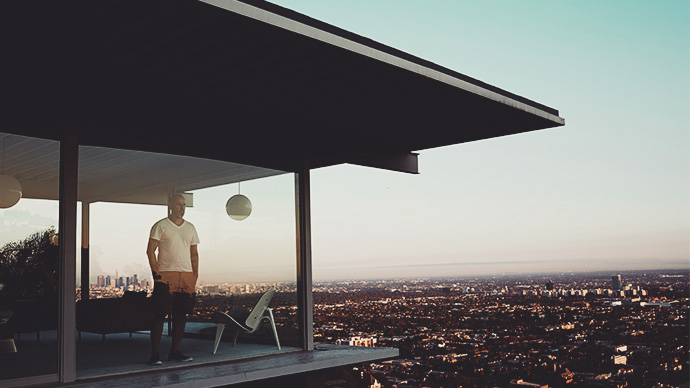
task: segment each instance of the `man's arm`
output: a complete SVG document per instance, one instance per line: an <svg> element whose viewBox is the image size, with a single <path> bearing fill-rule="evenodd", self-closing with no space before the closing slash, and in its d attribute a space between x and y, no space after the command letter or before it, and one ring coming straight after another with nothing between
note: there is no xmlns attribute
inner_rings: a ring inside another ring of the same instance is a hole
<svg viewBox="0 0 690 388"><path fill-rule="evenodd" d="M154 281L157 280L158 272L158 266L156 254L156 250L159 245L159 241L154 239L150 238L148 242L147 248L146 252L151 270L154 277Z"/></svg>
<svg viewBox="0 0 690 388"><path fill-rule="evenodd" d="M198 270L199 258L197 247L197 245L191 245L190 251L191 257L191 261L193 272L196 275L197 279L199 274Z"/></svg>

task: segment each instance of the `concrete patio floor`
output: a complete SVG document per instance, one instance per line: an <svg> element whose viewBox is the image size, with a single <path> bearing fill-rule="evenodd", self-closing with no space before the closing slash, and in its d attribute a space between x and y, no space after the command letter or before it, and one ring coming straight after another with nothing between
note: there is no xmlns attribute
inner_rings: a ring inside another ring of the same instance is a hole
<svg viewBox="0 0 690 388"><path fill-rule="evenodd" d="M231 341L225 340L221 342L215 355L211 354L213 343L213 338L183 338L182 351L195 358L192 362L184 363L166 360L171 338L164 335L161 344L162 366L151 366L147 363L150 351L149 332L135 332L130 339L128 333L107 335L104 343L99 334L81 333L81 341L77 341L77 381L69 384L55 384L51 386L86 387L100 388L125 386L129 388L167 386L188 387L206 387L221 386L356 364L397 357L398 349L355 347L341 345L317 344L314 351L308 352L296 347L284 346L279 351L274 344L262 344L239 342L234 348ZM40 342L31 334L23 335L17 342L18 352L11 356L14 362L10 364L5 364L0 377L4 379L41 375L35 366L45 365L49 370L42 374L57 373L49 367L56 364L56 332L42 332Z"/></svg>

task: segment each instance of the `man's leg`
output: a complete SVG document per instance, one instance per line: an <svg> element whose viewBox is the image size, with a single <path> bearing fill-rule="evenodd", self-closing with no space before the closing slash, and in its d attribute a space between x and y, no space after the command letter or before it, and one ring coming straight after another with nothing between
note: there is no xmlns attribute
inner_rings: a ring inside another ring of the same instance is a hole
<svg viewBox="0 0 690 388"><path fill-rule="evenodd" d="M186 314L178 314L178 316L173 315L172 336L172 344L170 353L178 352L180 347L181 342L184 332L186 324Z"/></svg>
<svg viewBox="0 0 690 388"><path fill-rule="evenodd" d="M150 332L151 346L151 353L159 353L159 348L165 321L165 315L159 316L154 314L153 322L152 327Z"/></svg>
<svg viewBox="0 0 690 388"><path fill-rule="evenodd" d="M170 308L172 300L172 295L167 284L155 281L153 294L151 300L151 305L153 312L153 320L150 332L151 348L151 356L148 362L152 365L161 365L160 356L160 341L161 341L165 318Z"/></svg>
<svg viewBox="0 0 690 388"><path fill-rule="evenodd" d="M185 330L187 313L188 314L192 312L195 304L195 299L192 294L175 292L173 295L172 308L173 314L172 319L173 323L172 344L169 356L169 359L179 361L193 361L192 357L185 355L180 352L180 344Z"/></svg>

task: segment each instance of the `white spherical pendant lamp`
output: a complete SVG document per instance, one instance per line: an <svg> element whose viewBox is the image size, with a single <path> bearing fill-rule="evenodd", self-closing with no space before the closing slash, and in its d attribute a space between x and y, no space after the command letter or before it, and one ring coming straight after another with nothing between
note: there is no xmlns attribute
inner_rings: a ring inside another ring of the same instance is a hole
<svg viewBox="0 0 690 388"><path fill-rule="evenodd" d="M15 178L9 175L0 175L0 208L2 209L9 208L13 206L21 199L22 195L22 188L20 182Z"/></svg>
<svg viewBox="0 0 690 388"><path fill-rule="evenodd" d="M240 221L246 219L251 213L252 209L252 205L250 200L246 196L239 194L233 196L227 201L226 206L226 211L229 217L235 220Z"/></svg>

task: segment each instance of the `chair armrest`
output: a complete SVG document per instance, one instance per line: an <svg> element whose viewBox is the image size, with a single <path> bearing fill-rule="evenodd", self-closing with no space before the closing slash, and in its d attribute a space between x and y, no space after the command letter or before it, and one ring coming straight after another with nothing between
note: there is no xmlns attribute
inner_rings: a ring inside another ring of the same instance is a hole
<svg viewBox="0 0 690 388"><path fill-rule="evenodd" d="M252 330L250 328L234 319L233 317L223 312L216 311L212 314L211 318L212 322L217 323L222 323L233 327L234 328L249 332Z"/></svg>

